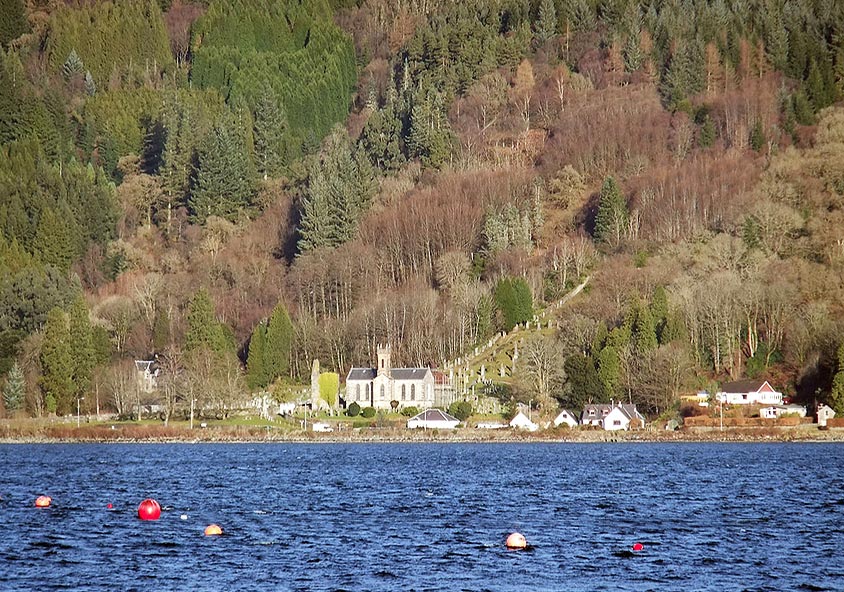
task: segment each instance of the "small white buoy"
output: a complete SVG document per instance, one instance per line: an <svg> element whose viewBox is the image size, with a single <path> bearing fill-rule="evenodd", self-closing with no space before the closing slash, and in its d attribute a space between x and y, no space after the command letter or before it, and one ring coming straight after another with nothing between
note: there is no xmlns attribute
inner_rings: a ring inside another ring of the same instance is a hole
<svg viewBox="0 0 844 592"><path fill-rule="evenodd" d="M180 517L181 520L187 520L188 518L187 514L182 514Z"/></svg>

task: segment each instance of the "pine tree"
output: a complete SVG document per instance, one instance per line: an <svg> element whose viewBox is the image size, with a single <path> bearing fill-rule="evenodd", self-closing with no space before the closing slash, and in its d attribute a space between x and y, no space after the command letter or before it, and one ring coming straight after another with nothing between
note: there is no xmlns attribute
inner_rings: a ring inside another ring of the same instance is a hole
<svg viewBox="0 0 844 592"><path fill-rule="evenodd" d="M395 102L395 93L391 92L384 107L373 112L369 117L359 139L359 145L374 166L384 172L397 170L405 160L405 156L402 151L402 121Z"/></svg>
<svg viewBox="0 0 844 592"><path fill-rule="evenodd" d="M755 122L750 134L750 145L753 150L759 153L765 145L766 140L761 120L757 119Z"/></svg>
<svg viewBox="0 0 844 592"><path fill-rule="evenodd" d="M82 397L87 393L96 361L96 354L93 341L93 329L90 321L89 310L82 296L75 299L70 308L69 315L70 349L73 354L73 381L76 397Z"/></svg>
<svg viewBox="0 0 844 592"><path fill-rule="evenodd" d="M200 289L192 298L187 320L188 326L185 337L185 351L192 351L203 349L221 354L229 349L224 330L216 318L214 310L214 305L208 292L204 289Z"/></svg>
<svg viewBox="0 0 844 592"><path fill-rule="evenodd" d="M287 150L286 144L288 131L288 125L286 113L268 85L263 88L255 106L253 116L253 132L257 172L265 179L270 176L274 177L280 175L286 162Z"/></svg>
<svg viewBox="0 0 844 592"><path fill-rule="evenodd" d="M617 247L621 242L626 232L629 214L626 202L623 197L618 186L613 177L607 177L602 187L595 222L595 240L606 243L613 247Z"/></svg>
<svg viewBox="0 0 844 592"><path fill-rule="evenodd" d="M266 387L268 383L266 375L266 370L264 365L267 328L265 323L261 322L255 328L250 339L248 351L246 381L250 389L254 389Z"/></svg>
<svg viewBox="0 0 844 592"><path fill-rule="evenodd" d="M89 70L85 72L84 83L85 90L87 95L92 96L96 94L97 88L94 80Z"/></svg>
<svg viewBox="0 0 844 592"><path fill-rule="evenodd" d="M649 308L645 306L638 306L636 312L636 318L633 330L633 340L636 351L641 354L647 353L656 349L658 344L654 319Z"/></svg>
<svg viewBox="0 0 844 592"><path fill-rule="evenodd" d="M246 148L243 136L235 127L234 123L224 119L216 125L199 150L195 185L192 189L189 204L193 218L202 224L211 215L218 216L233 221L244 211L251 207L255 191L255 170Z"/></svg>
<svg viewBox="0 0 844 592"><path fill-rule="evenodd" d="M715 137L715 127L711 118L707 115L704 120L699 132L698 139L698 143L701 148L708 148L713 144Z"/></svg>
<svg viewBox="0 0 844 592"><path fill-rule="evenodd" d="M70 343L70 334L67 316L65 312L58 308L54 308L48 313L44 331L44 338L41 350L41 362L43 371L41 381L41 385L46 398L50 399L56 413L63 415L70 413L74 407L74 394L75 390L73 382L74 361Z"/></svg>
<svg viewBox="0 0 844 592"><path fill-rule="evenodd" d="M600 351L597 358L597 373L602 385L605 394L611 396L616 396L618 389L618 384L620 380L620 372L621 364L617 350L611 346L607 346Z"/></svg>
<svg viewBox="0 0 844 592"><path fill-rule="evenodd" d="M0 0L0 45L4 48L8 47L9 43L28 31L29 27L25 13L24 0Z"/></svg>
<svg viewBox="0 0 844 592"><path fill-rule="evenodd" d="M837 355L838 369L833 379L832 387L829 400L829 404L835 411L837 415L844 415L844 343L837 349Z"/></svg>
<svg viewBox="0 0 844 592"><path fill-rule="evenodd" d="M73 216L60 217L52 208L46 208L42 213L38 224L34 244L34 249L43 263L52 265L62 270L68 270L76 255L76 250L72 233L72 225L68 224L68 219Z"/></svg>
<svg viewBox="0 0 844 592"><path fill-rule="evenodd" d="M84 71L84 65L74 48L68 55L62 67L62 73L67 80L77 75L81 75Z"/></svg>
<svg viewBox="0 0 844 592"><path fill-rule="evenodd" d="M294 328L286 308L283 303L279 302L272 312L266 332L266 338L264 352L264 363L265 377L268 383L273 382L276 378L286 376L289 370L290 354L292 347Z"/></svg>
<svg viewBox="0 0 844 592"><path fill-rule="evenodd" d="M553 38L556 33L557 18L554 0L540 0L538 12L538 16L535 28L535 36L538 42L542 44Z"/></svg>
<svg viewBox="0 0 844 592"><path fill-rule="evenodd" d="M16 360L7 376L6 382L3 389L3 399L6 412L9 413L21 409L24 401L26 385L24 375Z"/></svg>

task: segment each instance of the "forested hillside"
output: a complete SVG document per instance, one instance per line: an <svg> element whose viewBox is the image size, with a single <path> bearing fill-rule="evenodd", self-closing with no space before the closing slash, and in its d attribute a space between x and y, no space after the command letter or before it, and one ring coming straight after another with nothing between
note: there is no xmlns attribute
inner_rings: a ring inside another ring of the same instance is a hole
<svg viewBox="0 0 844 592"><path fill-rule="evenodd" d="M526 321L591 275L585 293L546 314L555 330L525 334L518 365L488 392L505 400L540 400L544 410L620 398L636 402L652 416L675 408L678 396L728 379L763 377L804 404L825 401L844 413L844 209L844 43L844 4L831 0L410 0L214 0L0 1L0 373L6 414L68 413L90 391L121 414L129 413L135 359L158 359L162 374L156 400L172 414L196 396L203 408L224 410L252 390L269 389L281 398L290 384L309 378L312 359L337 372L372 361L376 343L392 342L395 365L439 365Z"/></svg>

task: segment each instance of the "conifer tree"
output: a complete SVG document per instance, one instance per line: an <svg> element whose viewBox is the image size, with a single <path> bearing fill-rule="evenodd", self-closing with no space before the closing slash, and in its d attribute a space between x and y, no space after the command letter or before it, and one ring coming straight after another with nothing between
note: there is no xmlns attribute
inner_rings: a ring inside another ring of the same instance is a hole
<svg viewBox="0 0 844 592"><path fill-rule="evenodd" d="M385 172L398 169L405 160L402 150L402 121L396 105L395 92L391 92L384 107L376 110L370 115L359 139L359 145L375 167Z"/></svg>
<svg viewBox="0 0 844 592"><path fill-rule="evenodd" d="M611 346L607 346L600 351L597 358L597 373L599 377L606 395L613 396L617 394L620 377L620 370L621 366L619 356L617 350Z"/></svg>
<svg viewBox="0 0 844 592"><path fill-rule="evenodd" d="M44 331L44 338L41 350L41 361L43 372L41 380L41 385L48 403L48 411L63 415L70 413L74 407L73 397L75 391L73 381L74 364L67 314L59 308L54 308L48 313Z"/></svg>
<svg viewBox="0 0 844 592"><path fill-rule="evenodd" d="M0 0L0 45L4 48L8 47L9 43L28 31L29 27L25 13L24 0Z"/></svg>
<svg viewBox="0 0 844 592"><path fill-rule="evenodd" d="M655 350L658 344L654 319L649 308L646 306L637 306L635 323L633 329L633 340L635 348L638 353L642 354Z"/></svg>
<svg viewBox="0 0 844 592"><path fill-rule="evenodd" d="M202 349L218 353L223 353L229 349L224 330L216 318L214 310L214 305L208 292L204 289L200 289L194 296L191 302L187 320L188 326L185 337L185 351L192 351Z"/></svg>
<svg viewBox="0 0 844 592"><path fill-rule="evenodd" d="M283 107L267 85L263 88L254 108L253 119L253 132L257 172L265 178L279 176L286 162L287 149L286 145L288 130L287 118Z"/></svg>
<svg viewBox="0 0 844 592"><path fill-rule="evenodd" d="M72 231L72 226L68 222L69 216L60 217L52 208L46 208L42 213L38 225L34 242L34 249L43 263L52 265L62 270L67 270L75 258L76 252Z"/></svg>
<svg viewBox="0 0 844 592"><path fill-rule="evenodd" d="M617 247L621 242L625 234L629 216L627 205L616 182L613 177L607 177L602 187L595 222L595 238L600 242L606 243L613 247Z"/></svg>
<svg viewBox="0 0 844 592"><path fill-rule="evenodd" d="M231 121L225 119L217 124L205 140L198 153L198 169L196 173L196 183L192 188L189 203L192 215L201 224L211 215L234 221L239 214L250 207L255 193L255 174L254 166L247 151L243 136Z"/></svg>
<svg viewBox="0 0 844 592"><path fill-rule="evenodd" d="M93 329L90 321L89 310L82 296L78 296L71 305L69 313L70 349L73 355L73 382L75 389L75 395L79 397L84 396L88 390L96 361L96 354L93 341Z"/></svg>
<svg viewBox="0 0 844 592"><path fill-rule="evenodd" d="M6 382L3 389L3 396L4 406L7 413L16 411L22 408L25 396L26 383L24 375L17 361L15 361L6 378Z"/></svg>
<svg viewBox="0 0 844 592"><path fill-rule="evenodd" d="M836 374L834 376L830 395L829 404L835 411L837 415L844 415L844 343L837 349L837 360L838 366Z"/></svg>
<svg viewBox="0 0 844 592"><path fill-rule="evenodd" d="M268 383L266 375L266 370L264 365L267 328L265 323L261 322L255 328L250 339L248 352L246 380L249 388L254 389L266 387Z"/></svg>
<svg viewBox="0 0 844 592"><path fill-rule="evenodd" d="M541 44L546 42L554 37L556 33L557 18L554 0L540 0L538 11L538 16L535 28L535 34L537 41Z"/></svg>
<svg viewBox="0 0 844 592"><path fill-rule="evenodd" d="M283 302L279 302L274 309L267 325L264 353L264 375L268 383L288 374L289 370L290 355L292 347L294 328Z"/></svg>

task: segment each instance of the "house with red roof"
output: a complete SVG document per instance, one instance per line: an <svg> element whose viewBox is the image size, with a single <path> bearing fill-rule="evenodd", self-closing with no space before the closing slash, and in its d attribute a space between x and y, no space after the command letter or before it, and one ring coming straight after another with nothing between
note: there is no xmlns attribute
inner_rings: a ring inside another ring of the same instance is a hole
<svg viewBox="0 0 844 592"><path fill-rule="evenodd" d="M716 395L716 400L723 403L734 405L783 405L783 396L781 392L777 391L771 386L767 380L743 380L726 383L722 386L720 391Z"/></svg>

